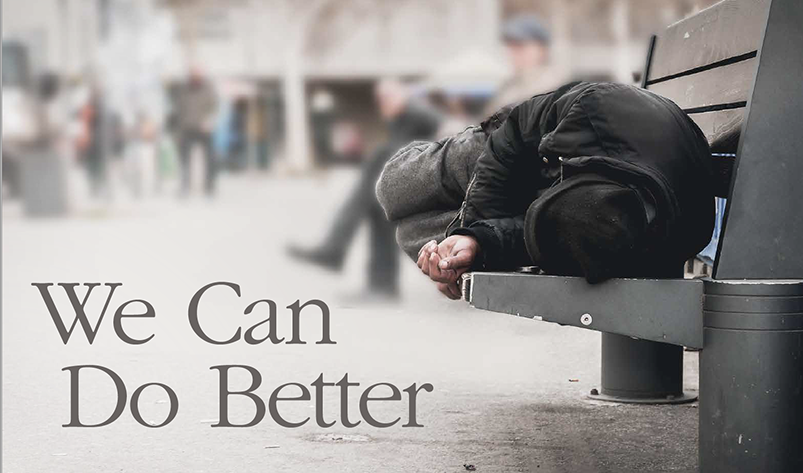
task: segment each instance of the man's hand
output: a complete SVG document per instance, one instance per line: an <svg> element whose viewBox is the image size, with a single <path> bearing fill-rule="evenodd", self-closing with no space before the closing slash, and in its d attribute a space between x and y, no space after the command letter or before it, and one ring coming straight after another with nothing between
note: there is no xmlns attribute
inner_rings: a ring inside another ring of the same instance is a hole
<svg viewBox="0 0 803 473"><path fill-rule="evenodd" d="M438 289L448 297L452 299L459 299L461 295L457 282L462 274L470 268L480 249L477 240L470 236L454 235L444 240L439 246L434 240L424 245L419 252L417 264L424 274L428 275L432 280L438 283Z"/></svg>

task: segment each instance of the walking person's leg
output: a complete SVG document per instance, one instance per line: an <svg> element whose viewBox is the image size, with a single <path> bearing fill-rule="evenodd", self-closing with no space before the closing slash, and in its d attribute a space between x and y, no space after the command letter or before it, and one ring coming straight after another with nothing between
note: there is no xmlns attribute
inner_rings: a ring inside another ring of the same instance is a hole
<svg viewBox="0 0 803 473"><path fill-rule="evenodd" d="M367 217L372 205L378 206L375 195L375 185L385 161L383 154L377 154L372 160L364 165L357 185L339 210L332 226L326 234L324 240L317 248L305 249L292 245L289 249L292 256L318 265L329 269L338 270L342 265L349 247L362 221Z"/></svg>
<svg viewBox="0 0 803 473"><path fill-rule="evenodd" d="M190 185L190 171L192 146L193 142L191 135L187 132L183 132L179 136L180 185L180 195L184 196L189 193Z"/></svg>
<svg viewBox="0 0 803 473"><path fill-rule="evenodd" d="M372 194L368 195L366 191L366 184L362 178L358 184L336 214L332 227L326 232L326 236L317 247L310 249L304 249L293 245L289 248L291 255L303 260L334 270L339 270L344 261L349 247L361 223L365 217L370 203L370 198L374 198Z"/></svg>
<svg viewBox="0 0 803 473"><path fill-rule="evenodd" d="M388 296L397 296L399 291L399 251L396 244L395 235L395 226L387 220L380 205L375 200L369 211L370 231L370 251L368 273L369 286L371 291Z"/></svg>
<svg viewBox="0 0 803 473"><path fill-rule="evenodd" d="M205 189L206 195L213 195L216 189L217 167L217 161L212 143L212 138L210 133L200 133L199 138L202 145L205 158L206 168Z"/></svg>

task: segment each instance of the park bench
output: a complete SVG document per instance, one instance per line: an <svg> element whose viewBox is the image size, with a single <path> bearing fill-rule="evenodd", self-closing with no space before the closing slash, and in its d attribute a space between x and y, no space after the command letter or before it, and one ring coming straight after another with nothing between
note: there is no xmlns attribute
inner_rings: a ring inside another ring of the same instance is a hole
<svg viewBox="0 0 803 473"><path fill-rule="evenodd" d="M700 472L803 472L803 210L803 0L726 0L673 25L651 40L642 86L677 102L701 128L711 145L716 171L712 192L728 200L712 279L615 279L591 286L581 278L540 275L532 273L471 273L465 278L464 297L476 308L602 331L601 384L589 395L603 400L640 403L673 403L694 400L696 396L682 391L683 347L700 348L699 433Z"/></svg>

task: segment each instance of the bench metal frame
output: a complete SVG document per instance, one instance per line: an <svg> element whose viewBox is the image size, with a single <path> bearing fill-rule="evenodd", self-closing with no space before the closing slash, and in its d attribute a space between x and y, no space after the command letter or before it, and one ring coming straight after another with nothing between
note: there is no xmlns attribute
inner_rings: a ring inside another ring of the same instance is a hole
<svg viewBox="0 0 803 473"><path fill-rule="evenodd" d="M730 16L739 8L756 9L770 1L764 30L758 51L748 52L659 80L649 77L656 38L652 40L642 85L648 88L684 75L693 80L699 72L753 60L757 65L747 101L686 110L689 114L746 107L733 173L729 172L728 203L712 280L658 279L614 279L593 286L578 278L515 273L472 273L466 280L465 294L473 307L603 332L601 398L623 402L687 401L692 396L682 393L682 346L700 348L699 464L701 472L803 472L803 349L803 210L803 56L803 0L725 0L702 14Z"/></svg>

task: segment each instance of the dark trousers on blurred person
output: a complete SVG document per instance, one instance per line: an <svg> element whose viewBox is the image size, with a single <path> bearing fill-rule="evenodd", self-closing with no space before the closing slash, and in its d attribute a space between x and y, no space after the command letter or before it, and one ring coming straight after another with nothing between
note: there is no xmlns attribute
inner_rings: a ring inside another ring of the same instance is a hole
<svg viewBox="0 0 803 473"><path fill-rule="evenodd" d="M361 222L367 220L370 226L370 258L368 274L371 295L375 294L392 297L398 295L399 269L399 252L395 239L395 226L387 220L375 194L375 186L387 161L400 149L412 141L431 138L438 128L440 121L438 116L427 108L412 104L408 104L405 109L396 114L388 125L388 139L384 145L378 147L364 166L357 186L336 216L334 225L330 230L323 244L313 249L290 248L291 255L308 262L332 269L340 269L349 246Z"/></svg>
<svg viewBox="0 0 803 473"><path fill-rule="evenodd" d="M294 255L331 269L340 269L345 259L347 252L362 221L368 221L370 231L368 280L371 291L385 295L394 296L398 294L399 266L399 254L395 240L395 226L387 220L375 196L375 185L388 156L388 152L378 152L363 167L358 184L337 213L332 227L327 234L322 245L314 250L292 250Z"/></svg>
<svg viewBox="0 0 803 473"><path fill-rule="evenodd" d="M208 195L214 194L217 169L217 165L212 146L211 134L209 133L197 130L189 130L181 133L179 139L179 150L181 170L181 194L184 195L188 194L190 189L191 165L191 155L194 145L201 145L206 167L206 172L204 188Z"/></svg>

